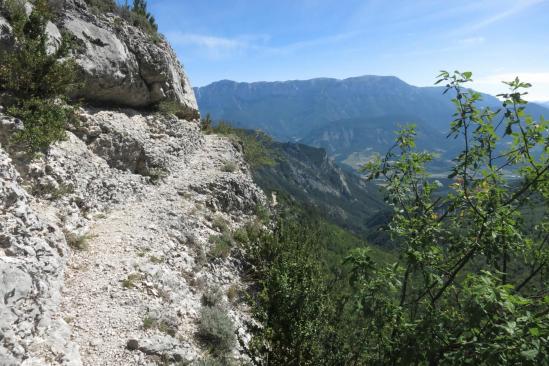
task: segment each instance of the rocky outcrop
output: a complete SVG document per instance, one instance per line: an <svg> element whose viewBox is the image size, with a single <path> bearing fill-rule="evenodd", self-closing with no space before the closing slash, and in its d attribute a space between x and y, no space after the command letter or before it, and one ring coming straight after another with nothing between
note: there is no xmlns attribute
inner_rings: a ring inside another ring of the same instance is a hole
<svg viewBox="0 0 549 366"><path fill-rule="evenodd" d="M13 37L12 32L12 28L7 20L0 14L0 50L7 49L13 47L14 40Z"/></svg>
<svg viewBox="0 0 549 366"><path fill-rule="evenodd" d="M57 359L62 363L68 365L78 365L80 360L77 348L69 339L70 331L68 325L61 319L51 319L61 301L60 294L68 251L63 233L57 224L43 215L39 215L36 202L23 188L21 179L7 154L0 147L0 300L0 365L37 365L46 364L45 359Z"/></svg>
<svg viewBox="0 0 549 366"><path fill-rule="evenodd" d="M183 124L176 118L159 117L158 115L149 115L145 117L132 111L120 112L95 110L95 112L82 114L81 119L85 122L73 131L79 138L87 143L90 150L96 155L104 159L110 167L128 171L145 176L152 176L165 174L174 167L170 165L179 163L174 157L185 156L201 147L204 139L198 127L192 122Z"/></svg>
<svg viewBox="0 0 549 366"><path fill-rule="evenodd" d="M197 105L188 80L172 49L161 37L149 34L129 24L116 14L94 14L82 0L65 0L62 14L48 26L50 52L56 49L64 32L72 37L77 46L74 50L82 84L75 94L87 107L76 110L79 123L70 127L65 140L52 145L44 155L29 157L12 140L13 134L24 127L25 122L5 115L0 104L0 365L62 365L67 366L183 364L200 364L209 351L198 336L203 295L216 289L224 313L244 339L248 339L242 327L249 319L244 301L237 295L244 286L241 273L244 266L232 242L221 256L215 250L219 237L254 220L257 207L266 201L262 192L254 183L239 146L225 138L202 134L197 118ZM143 111L162 101L176 102L185 113L177 118ZM0 52L15 46L10 25L0 15ZM242 361L236 349L231 354L237 363Z"/></svg>
<svg viewBox="0 0 549 366"><path fill-rule="evenodd" d="M93 15L83 0L67 0L63 18L60 22L60 28L74 36L81 47L76 59L85 81L84 87L78 90L77 95L91 102L109 104L115 104L133 107L148 107L164 100L175 101L197 111L197 104L189 81L176 55L167 42L159 35L151 35L136 27L129 24L120 17L114 14Z"/></svg>
<svg viewBox="0 0 549 366"><path fill-rule="evenodd" d="M234 229L252 220L256 207L265 203L265 196L255 185L238 147L225 138L202 134L197 123L154 114L142 114L132 110L80 109L80 125L67 132L67 140L52 146L46 155L29 161L9 147L13 162L2 151L0 159L0 294L4 301L0 309L0 364L57 365L148 365L158 362L196 362L204 356L205 349L196 335L203 294L213 288L221 288L228 314L237 328L242 328L247 317L245 304L237 299L230 303L226 295L228 289L243 287L240 275L242 264L234 257L213 257L208 254L215 243L211 238L221 234L214 222L222 221ZM10 134L21 126L20 122L0 114L0 142L6 142ZM228 172L222 167L229 161L234 163L235 171Z"/></svg>
<svg viewBox="0 0 549 366"><path fill-rule="evenodd" d="M124 106L136 108L147 108L164 101L170 101L178 103L193 112L198 109L191 85L173 50L161 35L152 35L141 29L130 24L118 15L110 13L95 15L83 0L66 0L62 14L47 26L47 30L51 40L50 45L53 49L59 42L62 31L72 37L77 47L74 47L74 56L79 67L81 85L75 91L74 96L94 104ZM14 46L8 22L0 14L0 51Z"/></svg>
<svg viewBox="0 0 549 366"><path fill-rule="evenodd" d="M361 236L365 236L376 231L379 222L373 223L373 217L383 217L387 211L387 207L378 188L361 177L340 167L330 158L325 150L297 143L286 143L272 142L269 146L273 156L280 157L274 165L264 166L254 171L254 181L267 192L283 192L290 195L296 202L305 207L315 208L321 216ZM368 236L368 240L375 241L376 237Z"/></svg>

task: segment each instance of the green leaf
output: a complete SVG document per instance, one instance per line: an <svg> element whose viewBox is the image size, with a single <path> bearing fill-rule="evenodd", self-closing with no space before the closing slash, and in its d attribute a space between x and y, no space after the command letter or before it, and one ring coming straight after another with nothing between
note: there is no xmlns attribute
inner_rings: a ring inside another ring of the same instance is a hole
<svg viewBox="0 0 549 366"><path fill-rule="evenodd" d="M521 355L528 360L534 360L537 356L539 352L537 349L532 349L530 350L523 351L522 350Z"/></svg>

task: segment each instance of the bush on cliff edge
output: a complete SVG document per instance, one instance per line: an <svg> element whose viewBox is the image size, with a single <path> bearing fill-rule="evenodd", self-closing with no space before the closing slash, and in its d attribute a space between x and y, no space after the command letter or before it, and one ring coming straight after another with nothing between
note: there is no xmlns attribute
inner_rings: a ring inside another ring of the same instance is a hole
<svg viewBox="0 0 549 366"><path fill-rule="evenodd" d="M7 107L7 113L12 116L21 119L25 127L14 135L14 141L23 144L30 152L37 152L46 149L51 143L61 140L65 137L65 127L74 121L74 107L68 104L68 92L75 83L76 66L74 61L67 58L70 48L70 41L65 35L57 48L53 51L53 41L47 36L46 27L51 15L50 9L47 0L36 0L31 13L28 17L24 11L22 2L15 0L9 0L2 3L2 10L11 24L16 40L16 46L10 51L0 56L0 90L8 93L10 97Z"/></svg>

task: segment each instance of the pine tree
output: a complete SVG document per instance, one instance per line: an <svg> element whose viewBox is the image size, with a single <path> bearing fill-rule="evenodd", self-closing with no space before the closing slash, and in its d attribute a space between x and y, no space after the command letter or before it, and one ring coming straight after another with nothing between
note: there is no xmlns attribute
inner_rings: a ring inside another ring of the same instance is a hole
<svg viewBox="0 0 549 366"><path fill-rule="evenodd" d="M51 15L47 0L36 0L33 10L29 16L21 15L10 19L17 41L15 48L10 52L3 53L0 58L0 90L8 91L12 98L7 107L7 113L24 121L24 129L18 132L14 137L15 141L23 143L31 151L37 151L47 148L51 143L65 138L65 126L72 121L74 109L66 103L68 94L75 81L75 64L73 60L67 60L69 48L69 42L67 38L63 38L61 45L54 51L48 49L49 38L46 31L46 27Z"/></svg>
<svg viewBox="0 0 549 366"><path fill-rule="evenodd" d="M150 24L155 31L158 29L158 25L156 23L154 16L147 11L147 1L145 0L134 0L132 10L134 13L145 18Z"/></svg>

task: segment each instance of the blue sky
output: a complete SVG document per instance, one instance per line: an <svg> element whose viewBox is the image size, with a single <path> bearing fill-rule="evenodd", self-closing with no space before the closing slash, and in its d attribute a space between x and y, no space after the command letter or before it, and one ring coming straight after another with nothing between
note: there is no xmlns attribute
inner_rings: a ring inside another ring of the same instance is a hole
<svg viewBox="0 0 549 366"><path fill-rule="evenodd" d="M239 81L266 81L331 77L342 78L368 74L397 76L409 83L423 86L432 84L438 71L442 69L474 71L476 89L494 94L503 90L502 80L507 80L517 75L536 85L530 92L530 100L549 100L549 0L465 0L461 1L439 0L155 0L149 0L149 8L156 18L161 32L165 34L179 55L194 86L202 86L219 79L229 79Z"/></svg>

